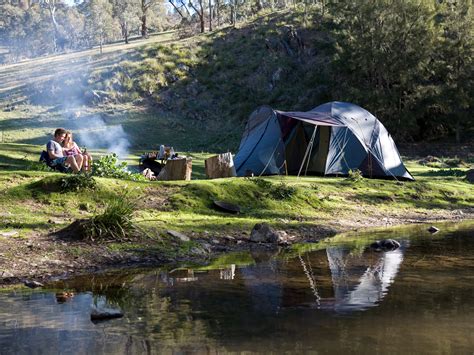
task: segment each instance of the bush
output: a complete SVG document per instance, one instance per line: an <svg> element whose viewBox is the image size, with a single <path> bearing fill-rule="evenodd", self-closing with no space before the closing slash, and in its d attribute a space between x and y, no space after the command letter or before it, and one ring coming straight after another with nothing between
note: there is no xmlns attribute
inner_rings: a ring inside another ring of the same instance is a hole
<svg viewBox="0 0 474 355"><path fill-rule="evenodd" d="M128 170L126 162L119 162L118 157L115 153L111 153L113 154L103 156L93 162L92 170L92 174L95 176L113 178L123 179L137 181L144 181L146 180L144 176L138 173L133 173Z"/></svg>
<svg viewBox="0 0 474 355"><path fill-rule="evenodd" d="M97 183L95 179L89 174L78 174L74 175L68 175L60 179L60 187L63 192L75 191L84 190L95 190L97 187Z"/></svg>
<svg viewBox="0 0 474 355"><path fill-rule="evenodd" d="M249 178L249 180L259 187L259 188L269 190L271 189L273 185L272 182L269 181L259 177L252 177L254 178Z"/></svg>
<svg viewBox="0 0 474 355"><path fill-rule="evenodd" d="M27 170L34 171L49 171L53 170L44 163L35 161L36 162L29 162L27 168Z"/></svg>
<svg viewBox="0 0 474 355"><path fill-rule="evenodd" d="M273 187L270 191L270 196L274 199L278 200L282 200L289 199L295 195L298 189L294 186L289 185L283 182L281 182L281 183Z"/></svg>
<svg viewBox="0 0 474 355"><path fill-rule="evenodd" d="M348 176L347 179L351 181L355 182L359 181L363 179L363 176L361 171L357 169L353 169L355 170L349 170Z"/></svg>
<svg viewBox="0 0 474 355"><path fill-rule="evenodd" d="M82 224L83 236L85 239L96 240L121 240L130 235L135 229L132 219L135 207L135 203L129 199L127 195L121 195L108 203L103 213L95 216Z"/></svg>
<svg viewBox="0 0 474 355"><path fill-rule="evenodd" d="M253 177L248 179L255 184L267 194L270 198L278 200L282 200L291 198L297 191L297 188L289 185L283 182L275 186L272 182L259 177Z"/></svg>

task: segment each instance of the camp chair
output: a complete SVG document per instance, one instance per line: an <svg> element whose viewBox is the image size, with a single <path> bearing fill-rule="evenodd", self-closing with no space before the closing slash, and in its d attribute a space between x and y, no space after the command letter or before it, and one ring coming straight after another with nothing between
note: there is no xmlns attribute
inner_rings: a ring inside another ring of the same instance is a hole
<svg viewBox="0 0 474 355"><path fill-rule="evenodd" d="M63 173L67 173L71 171L71 169L62 165L52 165L52 161L49 156L48 152L43 150L40 155L39 161L44 163L50 168L53 170L55 170Z"/></svg>

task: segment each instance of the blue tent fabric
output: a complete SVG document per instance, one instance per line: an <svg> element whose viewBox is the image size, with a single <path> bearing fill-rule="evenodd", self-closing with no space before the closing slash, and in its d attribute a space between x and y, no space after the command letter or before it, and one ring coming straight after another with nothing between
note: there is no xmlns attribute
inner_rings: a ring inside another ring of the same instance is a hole
<svg viewBox="0 0 474 355"><path fill-rule="evenodd" d="M251 136L250 134L242 145L238 155L234 158L234 163L239 176L245 175L249 172L253 173L258 172L258 174L264 173L268 175L280 174L280 168L283 164L284 160L284 146L281 137L280 127L276 115L273 115L253 129Z"/></svg>
<svg viewBox="0 0 474 355"><path fill-rule="evenodd" d="M403 164L393 139L380 121L368 111L354 104L336 101L323 104L308 112L286 112L274 110L267 106L260 107L251 114L237 153L234 160L238 177L251 173L258 175L282 174L286 172L285 167L292 166L301 162L308 167L308 173L321 173L321 171L311 171L313 161L322 161L321 167L324 171L323 175L347 175L351 170L360 169L365 176L374 177L414 180ZM329 131L329 149L318 151L319 141L324 142L319 137ZM312 146L307 132L314 132L308 128L313 126L329 127L324 130L318 130ZM303 162L304 153L307 149L312 151L308 154L309 164Z"/></svg>

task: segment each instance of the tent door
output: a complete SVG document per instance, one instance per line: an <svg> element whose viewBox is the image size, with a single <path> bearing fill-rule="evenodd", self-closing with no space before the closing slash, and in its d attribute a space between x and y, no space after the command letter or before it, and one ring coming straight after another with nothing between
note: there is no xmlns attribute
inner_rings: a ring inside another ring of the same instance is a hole
<svg viewBox="0 0 474 355"><path fill-rule="evenodd" d="M329 148L329 144L331 129L329 126L318 126L319 134L319 141L318 150L314 149L317 153L313 160L313 168L316 173L324 174L326 170L326 162L328 154Z"/></svg>

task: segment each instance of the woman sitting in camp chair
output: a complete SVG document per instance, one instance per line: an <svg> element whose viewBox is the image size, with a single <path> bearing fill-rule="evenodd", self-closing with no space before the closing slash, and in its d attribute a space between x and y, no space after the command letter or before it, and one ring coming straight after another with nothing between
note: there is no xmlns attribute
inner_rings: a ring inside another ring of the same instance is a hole
<svg viewBox="0 0 474 355"><path fill-rule="evenodd" d="M81 151L81 150L78 146L73 140L71 131L67 131L65 138L62 145L65 156L73 156L76 160L79 166L81 166L83 171L90 172L92 164L92 157L89 153L85 151Z"/></svg>

